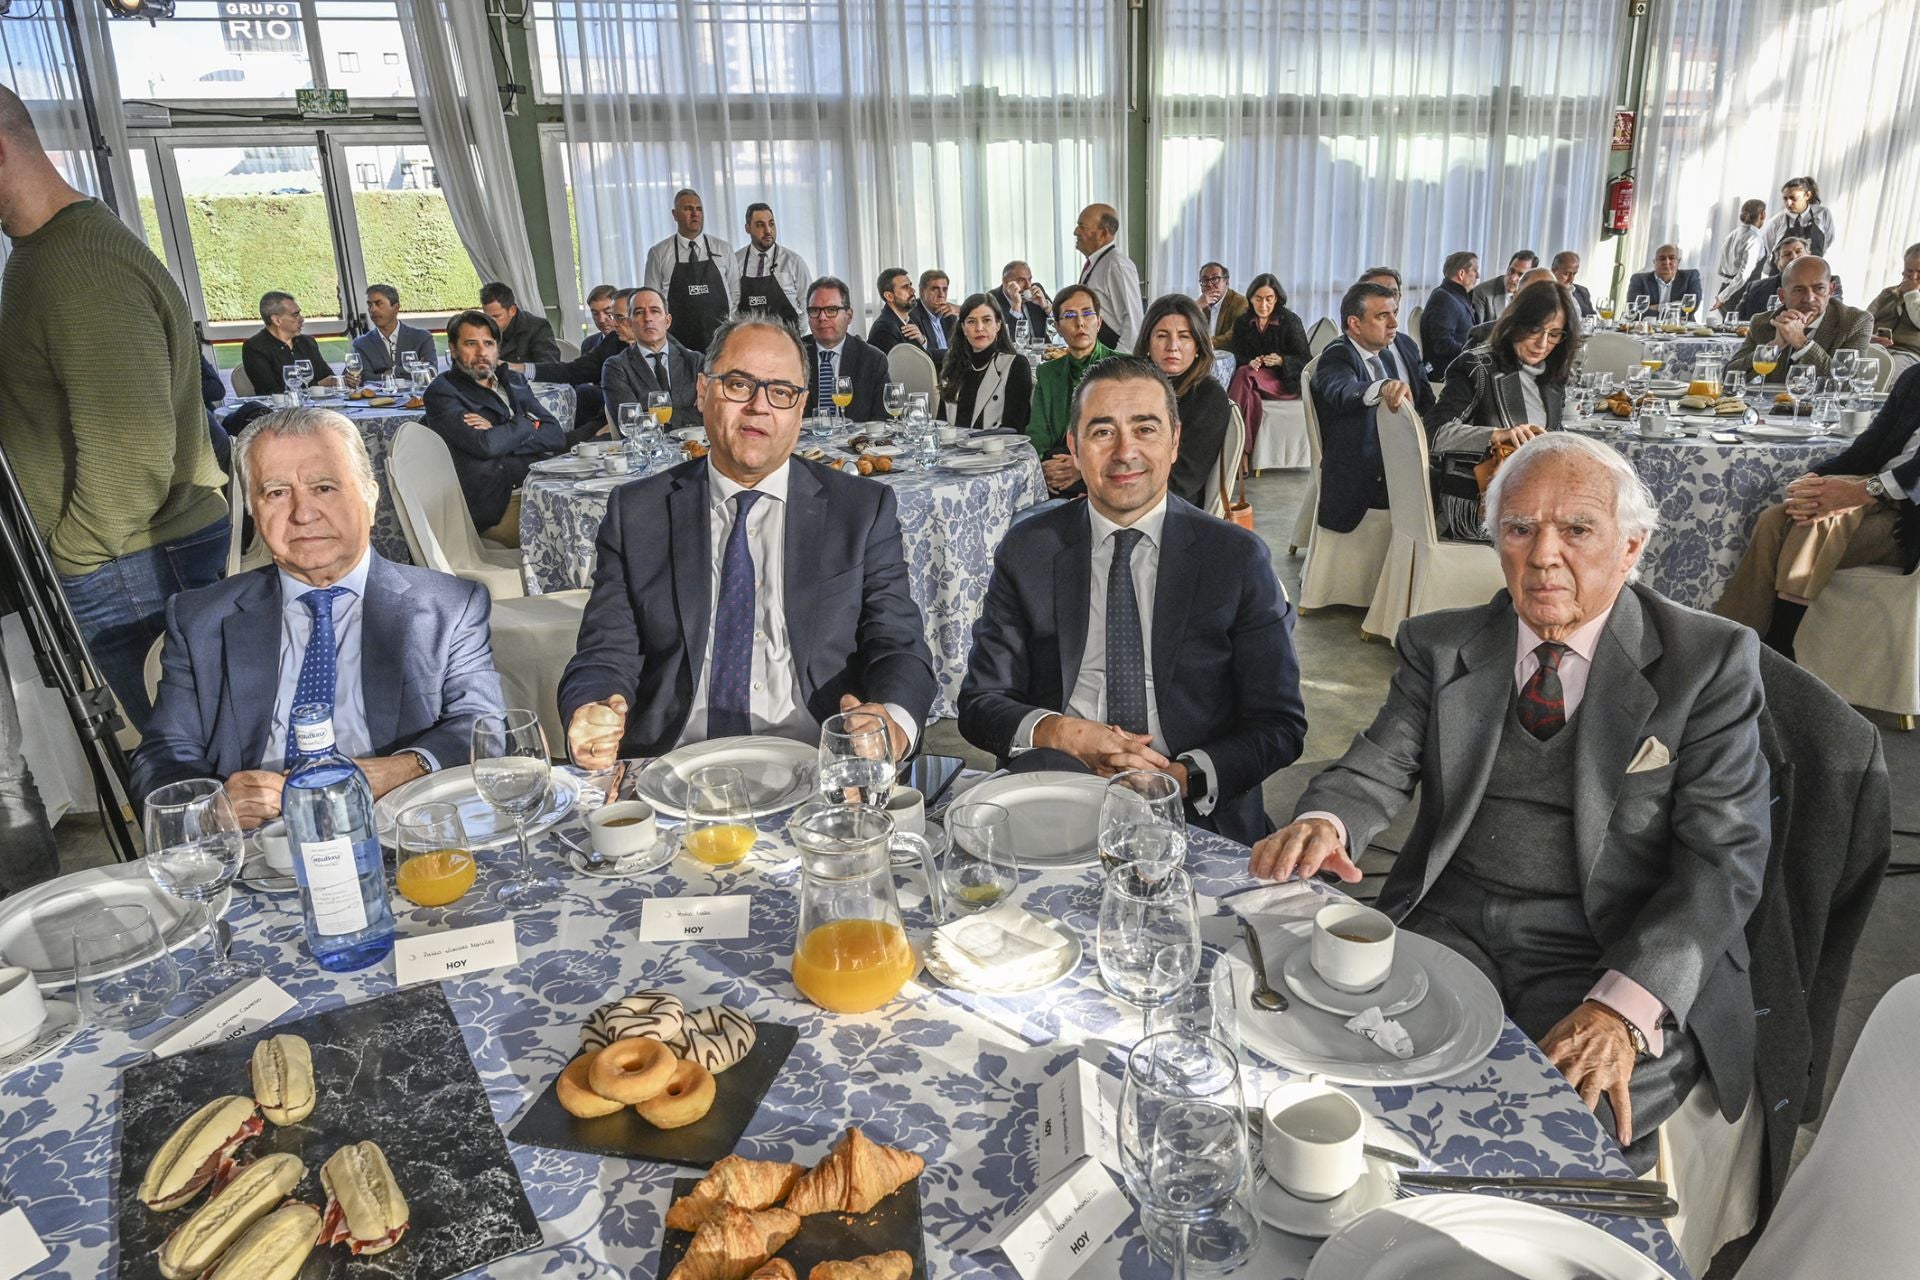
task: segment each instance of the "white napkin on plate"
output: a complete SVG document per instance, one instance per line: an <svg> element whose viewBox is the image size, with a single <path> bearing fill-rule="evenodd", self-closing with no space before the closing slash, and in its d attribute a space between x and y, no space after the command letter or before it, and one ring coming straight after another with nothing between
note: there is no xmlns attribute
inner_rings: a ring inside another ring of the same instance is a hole
<svg viewBox="0 0 1920 1280"><path fill-rule="evenodd" d="M1014 986L1038 971L1051 970L1071 944L1036 917L1009 900L976 915L964 917L941 926L932 936L931 946L940 962L969 985L986 990Z"/></svg>
<svg viewBox="0 0 1920 1280"><path fill-rule="evenodd" d="M1285 919L1311 920L1321 909L1340 899L1338 893L1310 880L1292 880L1234 892L1220 897L1219 902L1235 913L1257 923L1258 917L1269 916Z"/></svg>
<svg viewBox="0 0 1920 1280"><path fill-rule="evenodd" d="M1379 1006L1370 1006L1344 1024L1348 1030L1364 1036L1397 1058L1403 1060L1411 1058L1414 1051L1410 1036L1398 1021L1385 1017Z"/></svg>

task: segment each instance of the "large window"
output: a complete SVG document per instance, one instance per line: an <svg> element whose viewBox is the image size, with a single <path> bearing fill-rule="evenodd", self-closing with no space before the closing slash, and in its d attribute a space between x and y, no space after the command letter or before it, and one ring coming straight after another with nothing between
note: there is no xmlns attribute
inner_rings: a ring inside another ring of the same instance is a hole
<svg viewBox="0 0 1920 1280"><path fill-rule="evenodd" d="M173 19L156 23L116 22L111 27L115 59L124 98L159 102L230 101L292 102L297 88L343 88L352 100L412 99L413 93L394 0L180 0Z"/></svg>
<svg viewBox="0 0 1920 1280"><path fill-rule="evenodd" d="M481 283L456 232L427 147L420 143L408 145L349 145L343 150L365 283L390 283L399 291L404 314L442 315L476 305Z"/></svg>

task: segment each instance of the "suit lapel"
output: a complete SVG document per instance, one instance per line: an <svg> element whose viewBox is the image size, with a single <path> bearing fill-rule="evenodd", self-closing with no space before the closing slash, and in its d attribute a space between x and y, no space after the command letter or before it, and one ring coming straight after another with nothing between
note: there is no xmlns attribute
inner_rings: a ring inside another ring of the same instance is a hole
<svg viewBox="0 0 1920 1280"><path fill-rule="evenodd" d="M1008 359L1020 357L1004 357L996 356L984 374L975 396L974 411L976 421L983 417L986 407L1000 391L1005 379L1008 366ZM965 423L961 427L970 427L972 423Z"/></svg>
<svg viewBox="0 0 1920 1280"><path fill-rule="evenodd" d="M1493 766L1495 749L1514 692L1513 675L1518 619L1505 593L1487 608L1486 623L1459 652L1460 671L1436 693L1433 721L1438 727L1438 779L1443 819L1431 842L1422 891L1431 886L1462 839L1483 796Z"/></svg>
<svg viewBox="0 0 1920 1280"><path fill-rule="evenodd" d="M1643 669L1663 652L1657 636L1647 629L1645 615L1635 591L1630 587L1623 589L1597 645L1588 681L1588 698L1604 698L1607 714L1574 715L1574 842L1583 886L1595 867L1629 764L1644 736L1645 727L1659 700Z"/></svg>
<svg viewBox="0 0 1920 1280"><path fill-rule="evenodd" d="M1054 594L1056 634L1059 639L1059 651L1062 706L1070 698L1076 682L1087 639L1091 566L1091 535L1086 503L1082 502L1074 520L1070 523L1062 548L1054 557Z"/></svg>
<svg viewBox="0 0 1920 1280"><path fill-rule="evenodd" d="M277 570L269 565L255 572L251 582L235 603L235 608L222 622L227 723L243 727L242 768L257 768L266 758L272 715L278 690L281 613Z"/></svg>
<svg viewBox="0 0 1920 1280"><path fill-rule="evenodd" d="M361 603L361 668L364 710L370 749L377 754L397 737L403 681L403 666L407 649L405 638L407 612L404 600L408 587L402 576L379 554L372 554L365 597Z"/></svg>
<svg viewBox="0 0 1920 1280"><path fill-rule="evenodd" d="M1547 421L1544 425L1549 431L1561 429L1564 409L1564 389L1557 384L1543 383L1540 388Z"/></svg>
<svg viewBox="0 0 1920 1280"><path fill-rule="evenodd" d="M808 466L797 462L790 466L784 540L784 603L795 671L800 681L803 699L811 693L806 676L813 643L814 608L818 594L812 587L826 576L821 561L826 521L826 505L821 482Z"/></svg>
<svg viewBox="0 0 1920 1280"><path fill-rule="evenodd" d="M1173 673L1179 669L1179 656L1194 595L1202 571L1193 558L1192 545L1197 538L1191 513L1170 500L1158 558L1151 628L1151 650L1157 690L1169 691L1174 687ZM1167 708L1161 698L1156 696L1163 734L1168 723Z"/></svg>
<svg viewBox="0 0 1920 1280"><path fill-rule="evenodd" d="M711 624L710 573L709 487L706 466L701 466L677 482L668 497L669 520L667 534L671 549L675 600L682 632L683 648L688 657L691 689L696 683L706 656L706 646Z"/></svg>

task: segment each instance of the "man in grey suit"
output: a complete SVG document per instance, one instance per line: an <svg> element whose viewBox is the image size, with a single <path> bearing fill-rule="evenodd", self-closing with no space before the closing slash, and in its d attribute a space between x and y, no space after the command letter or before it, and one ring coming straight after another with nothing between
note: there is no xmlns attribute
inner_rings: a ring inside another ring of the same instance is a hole
<svg viewBox="0 0 1920 1280"><path fill-rule="evenodd" d="M1567 288L1574 300L1582 319L1593 316L1596 310L1586 286L1576 283L1576 279L1581 267L1581 257L1575 250L1562 250L1551 259L1551 273L1554 279Z"/></svg>
<svg viewBox="0 0 1920 1280"><path fill-rule="evenodd" d="M1647 312L1656 314L1661 307L1670 303L1683 304L1686 297L1692 295L1697 309L1711 300L1704 293L1698 268L1680 268L1680 249L1674 244L1665 244L1657 248L1653 271L1633 273L1630 277L1624 305L1631 307L1636 301L1643 303Z"/></svg>
<svg viewBox="0 0 1920 1280"><path fill-rule="evenodd" d="M1502 466L1486 496L1487 521L1509 588L1486 605L1411 618L1395 640L1400 664L1377 720L1302 795L1294 822L1253 849L1253 873L1281 879L1329 870L1357 882L1354 860L1419 786L1420 813L1376 904L1411 931L1439 940L1473 961L1498 988L1508 1013L1597 1112L1604 1102L1631 1167L1646 1171L1657 1156L1656 1130L1705 1072L1728 1121L1743 1114L1753 1073L1755 1033L1745 925L1759 898L1769 845L1769 776L1758 738L1763 699L1754 634L1629 584L1657 514L1649 492L1616 452L1576 434L1551 432L1526 443Z"/></svg>
<svg viewBox="0 0 1920 1280"><path fill-rule="evenodd" d="M1471 299L1475 324L1486 324L1498 318L1520 286L1521 276L1539 266L1537 254L1529 249L1522 249L1511 256L1506 270L1501 277L1486 281L1472 291Z"/></svg>
<svg viewBox="0 0 1920 1280"><path fill-rule="evenodd" d="M643 287L635 291L629 301L633 343L607 361L601 372L607 419L618 429L621 405L638 402L644 409L652 392L668 392L673 410L672 427L703 424L695 383L700 370L700 358L670 335L671 319L664 295L651 287Z"/></svg>
<svg viewBox="0 0 1920 1280"><path fill-rule="evenodd" d="M365 772L376 797L426 772L467 759L472 719L503 707L491 650L488 594L483 587L432 570L393 564L370 549L370 530L379 490L359 430L330 410L303 408L272 412L253 423L233 447L245 464L249 509L274 564L175 596L168 604L161 679L151 722L132 761L131 794L137 801L168 782L208 776L223 778L243 827L254 827L279 815L295 690L319 662L334 673L333 720L337 743Z"/></svg>

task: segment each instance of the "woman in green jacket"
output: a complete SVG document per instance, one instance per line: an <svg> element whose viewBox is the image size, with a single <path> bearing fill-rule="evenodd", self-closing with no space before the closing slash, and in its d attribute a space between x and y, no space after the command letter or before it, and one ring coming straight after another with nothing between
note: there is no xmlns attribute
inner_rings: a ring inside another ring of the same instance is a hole
<svg viewBox="0 0 1920 1280"><path fill-rule="evenodd" d="M1059 496L1080 489L1078 470L1067 452L1066 442L1073 394L1089 367L1115 353L1097 340L1101 322L1098 299L1089 287L1077 284L1062 290L1053 301L1054 322L1067 346L1066 354L1043 363L1035 375L1031 415L1025 430L1041 459L1050 493Z"/></svg>

